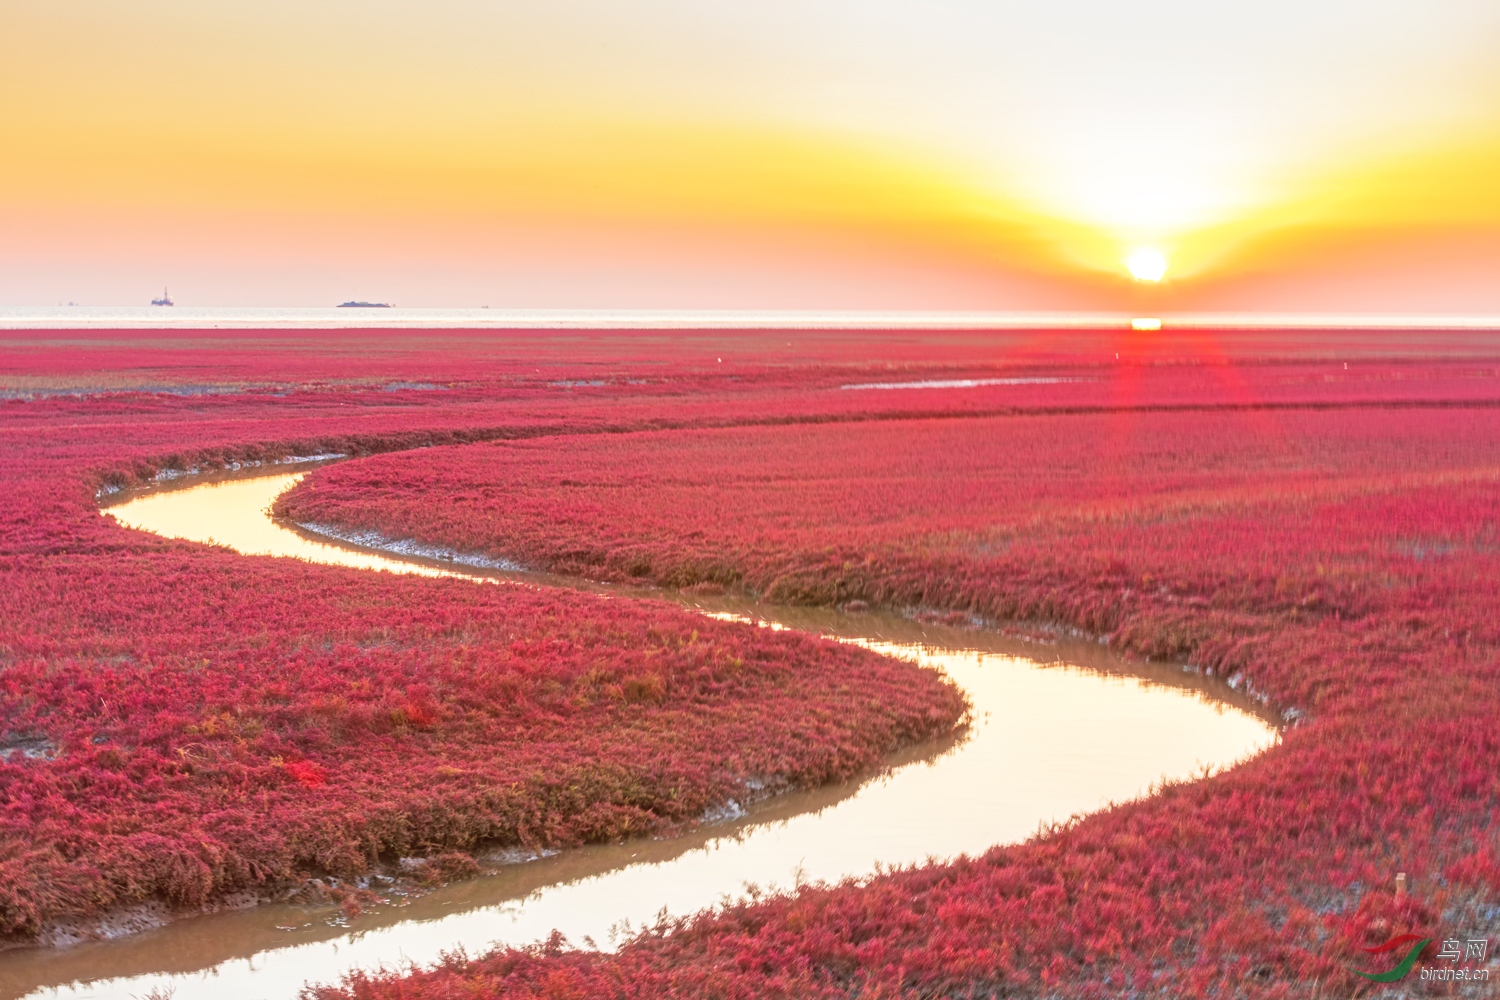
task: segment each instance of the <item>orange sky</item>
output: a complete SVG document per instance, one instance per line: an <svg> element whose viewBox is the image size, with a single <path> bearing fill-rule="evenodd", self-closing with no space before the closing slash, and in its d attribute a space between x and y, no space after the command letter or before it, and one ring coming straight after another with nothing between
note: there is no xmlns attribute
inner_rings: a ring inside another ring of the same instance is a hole
<svg viewBox="0 0 1500 1000"><path fill-rule="evenodd" d="M1205 3L1001 2L772 0L743 8L698 0L367 3L14 0L0 8L0 304L137 304L168 283L181 304L320 305L360 296L417 306L1220 310L1500 314L1500 75L1500 4L1473 0ZM1160 250L1170 265L1161 287L1134 287L1123 261L1141 246Z"/></svg>

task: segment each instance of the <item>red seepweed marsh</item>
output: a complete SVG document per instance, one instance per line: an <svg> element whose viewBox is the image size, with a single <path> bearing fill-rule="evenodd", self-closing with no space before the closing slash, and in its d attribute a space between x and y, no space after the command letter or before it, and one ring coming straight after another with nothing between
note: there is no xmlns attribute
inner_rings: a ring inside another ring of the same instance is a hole
<svg viewBox="0 0 1500 1000"><path fill-rule="evenodd" d="M1494 878L1493 598L1496 365L1487 361L1359 360L1329 381L1318 358L1245 354L1204 378L1180 366L1106 363L1093 352L1005 365L956 346L936 362L780 364L558 360L544 335L506 337L513 361L476 360L458 380L452 354L426 356L387 332L406 375L395 390L376 338L367 382L287 381L257 389L275 356L239 347L231 391L185 394L122 386L20 395L2 404L9 481L3 547L9 800L8 915L21 935L59 912L80 916L136 901L189 909L243 887L321 884L364 908L356 879L386 863L381 844L439 859L433 882L466 875L481 831L537 847L661 828L735 797L731 759L808 785L851 774L952 727L964 704L939 675L842 645L731 623L634 597L408 578L259 557L128 531L97 514L96 501L145 482L313 456L366 456L312 470L276 507L289 520L534 569L689 592L687 599L839 605L1045 639L1072 630L1126 656L1210 674L1291 722L1280 745L1241 765L962 859L728 905L605 953L553 945L350 982L361 994L445 995L449 988L791 993L962 988L1274 995L1291 983L1355 986L1362 949L1401 934L1485 938ZM156 381L213 363L196 343L162 355ZM875 382L931 386L850 392L839 386ZM1394 872L1410 872L1412 890L1394 895Z"/></svg>

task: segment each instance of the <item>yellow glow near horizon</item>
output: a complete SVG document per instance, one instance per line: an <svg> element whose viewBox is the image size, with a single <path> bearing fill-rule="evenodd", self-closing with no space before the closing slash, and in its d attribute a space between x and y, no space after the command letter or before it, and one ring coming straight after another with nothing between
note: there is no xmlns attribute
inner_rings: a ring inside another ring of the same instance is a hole
<svg viewBox="0 0 1500 1000"><path fill-rule="evenodd" d="M0 15L0 303L133 301L167 283L185 304L307 302L370 297L416 304L795 306L1106 309L1127 302L1129 281L1161 284L1162 309L1237 277L1292 270L1308 275L1381 254L1379 279L1337 278L1338 310L1400 279L1448 289L1461 269L1477 303L1500 297L1482 262L1500 258L1500 75L1491 56L1500 41L1500 5L1389 0L1356 19L1336 0L1272 0L1236 7L1167 0L1127 7L1091 0L1075 5L952 3L938 15L919 0L892 0L875 10L824 0L736 8L710 4L433 0L427 4L224 0L208 6L177 0L15 0ZM359 296L347 287L353 273L370 277ZM1192 306L1214 308L1208 290Z"/></svg>

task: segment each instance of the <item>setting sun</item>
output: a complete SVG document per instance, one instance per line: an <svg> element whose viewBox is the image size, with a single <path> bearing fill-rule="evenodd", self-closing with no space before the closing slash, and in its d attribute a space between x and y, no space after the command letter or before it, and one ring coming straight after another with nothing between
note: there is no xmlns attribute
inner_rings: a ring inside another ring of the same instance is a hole
<svg viewBox="0 0 1500 1000"><path fill-rule="evenodd" d="M1167 260L1160 251L1152 248L1140 248L1131 252L1126 262L1129 272L1136 281L1155 283L1161 281L1167 271Z"/></svg>

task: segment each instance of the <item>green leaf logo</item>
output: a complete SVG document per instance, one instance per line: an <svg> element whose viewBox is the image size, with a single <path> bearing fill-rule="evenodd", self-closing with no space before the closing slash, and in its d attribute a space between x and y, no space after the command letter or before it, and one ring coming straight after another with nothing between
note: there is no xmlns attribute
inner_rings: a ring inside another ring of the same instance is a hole
<svg viewBox="0 0 1500 1000"><path fill-rule="evenodd" d="M1352 970L1358 975L1371 981L1379 983L1395 983L1409 974L1422 950L1434 939L1424 938L1414 944L1400 963L1394 968L1387 972L1381 973L1368 973L1357 970ZM1384 951L1385 947L1377 949L1369 949L1373 951Z"/></svg>

